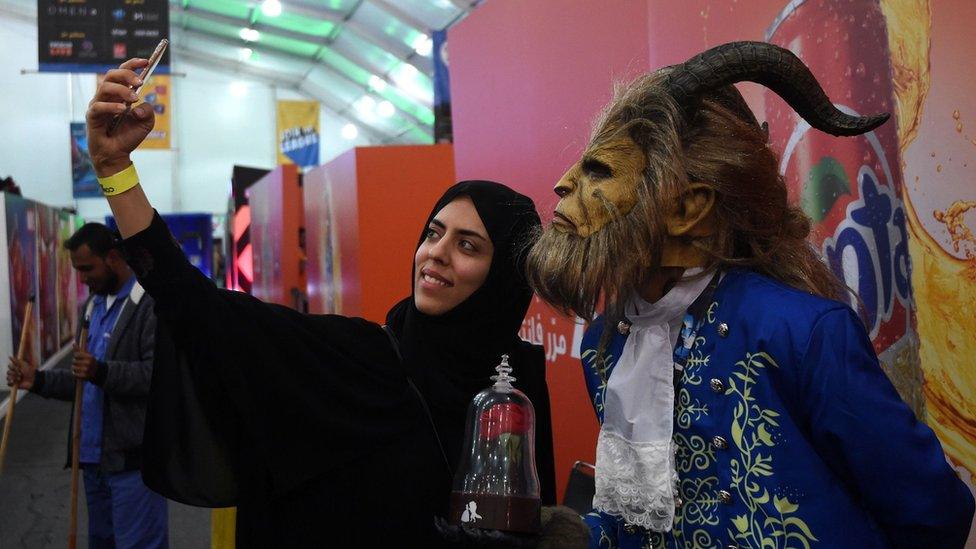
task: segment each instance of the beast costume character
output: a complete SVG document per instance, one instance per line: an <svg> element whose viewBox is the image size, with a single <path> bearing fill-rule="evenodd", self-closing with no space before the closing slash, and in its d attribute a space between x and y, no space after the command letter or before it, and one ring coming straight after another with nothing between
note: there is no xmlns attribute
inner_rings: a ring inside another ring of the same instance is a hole
<svg viewBox="0 0 976 549"><path fill-rule="evenodd" d="M863 134L885 122L889 116L853 117L836 110L808 69L788 50L759 42L737 42L713 48L685 62L641 77L620 92L599 120L584 155L555 185L559 200L553 221L529 251L529 280L542 298L566 312L592 319L602 299L603 313L588 327L581 350L587 386L601 425L597 448L595 510L587 516L593 547L961 547L967 538L974 509L973 497L948 464L935 434L914 416L883 373L861 319L850 306L849 292L805 241L812 225L799 208L789 205L776 154L767 145L767 135L732 84L751 80L772 89L815 128L838 136Z"/></svg>

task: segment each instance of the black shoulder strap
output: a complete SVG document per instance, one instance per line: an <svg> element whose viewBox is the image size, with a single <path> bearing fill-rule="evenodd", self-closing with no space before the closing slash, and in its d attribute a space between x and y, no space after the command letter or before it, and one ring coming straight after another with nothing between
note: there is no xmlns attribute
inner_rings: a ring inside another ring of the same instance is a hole
<svg viewBox="0 0 976 549"><path fill-rule="evenodd" d="M414 382L404 363L402 355L400 351L399 342L391 328L383 324L383 328L386 333L397 356L399 362L404 368L404 372L409 385L418 398L426 415L445 465L446 470L450 478L453 479L454 474L449 462L436 426L426 400L421 392Z"/></svg>

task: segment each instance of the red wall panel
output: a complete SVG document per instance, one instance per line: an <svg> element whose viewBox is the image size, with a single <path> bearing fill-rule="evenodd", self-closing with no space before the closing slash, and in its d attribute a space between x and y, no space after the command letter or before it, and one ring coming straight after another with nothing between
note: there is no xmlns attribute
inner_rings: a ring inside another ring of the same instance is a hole
<svg viewBox="0 0 976 549"><path fill-rule="evenodd" d="M435 201L454 181L453 151L450 145L362 147L351 150L332 161L305 174L310 313L332 312L382 323L390 307L411 292L410 281L414 252L424 221ZM337 285L338 295L332 301L341 305L329 310L325 288L331 284ZM325 261L331 262L334 272L342 273L338 280L325 280ZM326 230L334 234L326 238ZM330 208L323 203L331 200ZM327 243L333 247L327 252Z"/></svg>

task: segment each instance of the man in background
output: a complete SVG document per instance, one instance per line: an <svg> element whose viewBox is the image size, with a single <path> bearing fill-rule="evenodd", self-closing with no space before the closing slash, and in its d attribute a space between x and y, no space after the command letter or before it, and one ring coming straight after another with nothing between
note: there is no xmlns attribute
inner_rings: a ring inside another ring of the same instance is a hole
<svg viewBox="0 0 976 549"><path fill-rule="evenodd" d="M89 520L89 545L92 549L113 548L168 548L168 521L166 500L143 485L140 472L142 439L153 363L155 324L152 299L144 291L121 255L119 236L104 225L88 222L64 243L70 253L73 266L91 292L82 312L89 325L85 352L76 346L70 370L62 369L38 371L36 365L12 358L7 377L8 385L16 384L46 398L73 400L76 379L85 381L82 400L80 464L83 470Z"/></svg>

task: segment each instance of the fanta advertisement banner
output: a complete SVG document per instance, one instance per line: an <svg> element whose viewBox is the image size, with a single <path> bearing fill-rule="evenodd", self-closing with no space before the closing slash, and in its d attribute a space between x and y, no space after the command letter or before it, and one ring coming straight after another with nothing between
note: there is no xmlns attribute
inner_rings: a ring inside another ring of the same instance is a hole
<svg viewBox="0 0 976 549"><path fill-rule="evenodd" d="M615 83L628 82L640 74L684 61L710 47L736 40L767 41L789 49L807 64L832 101L842 111L860 116L889 112L892 118L878 129L858 137L833 137L811 128L771 92L752 82L738 85L759 122L768 122L770 147L780 156L780 168L792 200L811 218L814 228L809 240L830 267L858 294L850 302L862 315L882 367L916 415L936 432L952 465L970 486L976 485L976 301L976 99L976 73L971 69L972 30L976 25L976 3L969 0L703 0L648 0L618 3L620 9L598 14L588 2L567 2L552 26L527 4L489 3L451 31L457 178L489 177L503 181L527 181L522 188L545 212L553 203L552 186L581 153L594 117L609 101ZM579 389L578 327L534 301L521 335L546 347L560 479L576 460L590 458L597 443L593 416L576 415L585 396ZM514 104L514 121L541 112L556 123L531 125L533 132L519 132L516 125L476 115ZM512 47L499 38L495 21L511 19L528 12L535 27ZM565 57L578 58L582 71L595 75L568 88L561 71L548 69ZM558 42L559 36L579 34L571 20L585 20L587 36L602 44L598 56L585 46ZM482 89L485 70L493 73L493 94L471 93ZM525 81L526 67L546 76ZM513 70L509 59L522 54L525 62ZM544 158L527 152L541 150L551 155ZM549 54L546 39L558 43Z"/></svg>
<svg viewBox="0 0 976 549"><path fill-rule="evenodd" d="M303 168L315 166L319 163L320 103L313 101L277 101L277 143L278 151L277 158L279 164L295 164Z"/></svg>
<svg viewBox="0 0 976 549"><path fill-rule="evenodd" d="M771 147L781 156L780 168L793 199L815 223L810 239L836 274L858 293L851 306L861 311L881 365L907 404L937 433L951 462L971 487L976 469L976 409L972 405L976 396L976 298L976 196L972 170L976 167L976 81L968 54L972 28L976 23L976 3L962 0L822 0L818 1L776 0L712 0L691 11L682 0L650 0L651 13L669 15L653 18L649 29L652 67L676 63L705 48L733 40L763 40L788 48L808 65L838 109L853 114L891 113L891 120L868 134L840 139L812 129L774 93L757 86L741 86L760 121L768 121Z"/></svg>
<svg viewBox="0 0 976 549"><path fill-rule="evenodd" d="M897 124L888 123L867 134L842 139L811 129L780 97L768 89L764 91L765 117L769 124L770 144L781 156L780 167L794 202L798 202L814 223L813 242L837 276L858 294L849 304L862 313L882 365L906 402L922 417L924 412L915 309L912 292L903 169L899 160ZM825 9L812 2L786 4L765 32L765 40L794 51L811 69L839 108L851 113L877 113L890 111L896 100L886 19L878 2L829 2ZM823 42L834 44L831 48L814 47ZM836 23L838 19L853 25Z"/></svg>

